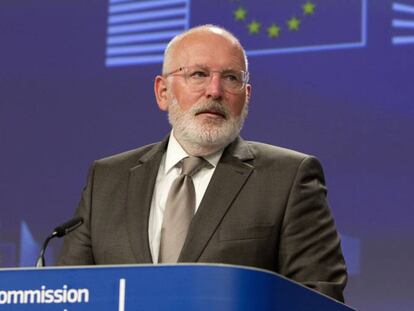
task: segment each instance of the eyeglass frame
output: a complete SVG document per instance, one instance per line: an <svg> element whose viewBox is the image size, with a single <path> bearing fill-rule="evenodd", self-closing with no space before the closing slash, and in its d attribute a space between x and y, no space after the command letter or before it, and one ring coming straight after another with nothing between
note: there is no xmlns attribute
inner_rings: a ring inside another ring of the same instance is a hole
<svg viewBox="0 0 414 311"><path fill-rule="evenodd" d="M220 71L218 70L213 70L207 69L207 67L203 68L202 66L182 66L177 69L170 72L162 75L164 78L168 78L168 77L173 75L177 75L177 73L182 72L182 77L183 75L187 85L190 85L187 81L188 78L184 70L188 70L190 68L199 68L205 71L208 71L209 75L208 77L209 79L209 83L204 86L200 90L207 87L208 84L211 83L211 80L213 76L212 73L219 73L220 75L220 80L222 77L223 73L228 72L241 72L242 76L242 83L240 88L238 89L228 90L230 89L225 88L226 91L232 93L232 91L238 93L242 91L246 86L249 82L250 74L248 71L240 70L230 70L232 69Z"/></svg>

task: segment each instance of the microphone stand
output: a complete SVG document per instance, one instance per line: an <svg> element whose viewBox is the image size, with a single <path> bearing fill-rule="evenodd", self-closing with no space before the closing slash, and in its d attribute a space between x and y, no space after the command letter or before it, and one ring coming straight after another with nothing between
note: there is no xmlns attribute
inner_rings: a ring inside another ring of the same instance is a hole
<svg viewBox="0 0 414 311"><path fill-rule="evenodd" d="M52 234L48 236L44 242L42 247L40 251L40 254L36 262L35 266L36 268L40 268L45 266L45 257L44 257L46 249L48 245L49 241L56 237L62 237L76 229L83 224L84 221L82 217L75 217L67 222L55 228Z"/></svg>
<svg viewBox="0 0 414 311"><path fill-rule="evenodd" d="M40 254L36 262L36 263L35 267L38 268L43 267L46 265L45 261L45 257L44 257L46 249L48 245L49 241L57 236L57 232L55 231L50 235L48 236L44 242L40 252Z"/></svg>

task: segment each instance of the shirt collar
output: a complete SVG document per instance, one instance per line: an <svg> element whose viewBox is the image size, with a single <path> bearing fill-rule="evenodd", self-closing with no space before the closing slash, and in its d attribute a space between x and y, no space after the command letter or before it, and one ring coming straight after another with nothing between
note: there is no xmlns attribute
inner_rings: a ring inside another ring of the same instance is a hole
<svg viewBox="0 0 414 311"><path fill-rule="evenodd" d="M165 162L165 169L164 173L166 174L174 167L184 158L189 156L179 143L174 136L172 131L170 135L167 148ZM214 167L216 167L219 161L224 150L224 148L212 154L202 157Z"/></svg>

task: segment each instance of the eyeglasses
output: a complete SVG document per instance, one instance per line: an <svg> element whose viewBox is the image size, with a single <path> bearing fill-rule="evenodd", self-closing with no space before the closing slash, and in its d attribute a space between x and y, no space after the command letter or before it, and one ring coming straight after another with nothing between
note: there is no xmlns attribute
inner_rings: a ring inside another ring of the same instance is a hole
<svg viewBox="0 0 414 311"><path fill-rule="evenodd" d="M173 75L180 75L184 76L186 84L194 91L200 91L205 89L210 83L212 79L214 73L218 73L220 77L221 84L224 90L233 93L237 93L241 92L249 81L249 73L245 71L239 70L232 70L216 71L201 67L197 66L191 66L187 67L181 67L171 72L163 75L166 77Z"/></svg>

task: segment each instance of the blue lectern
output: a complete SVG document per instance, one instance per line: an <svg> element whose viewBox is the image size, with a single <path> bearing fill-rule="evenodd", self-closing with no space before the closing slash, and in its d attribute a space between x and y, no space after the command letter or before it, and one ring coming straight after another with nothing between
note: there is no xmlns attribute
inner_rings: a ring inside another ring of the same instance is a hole
<svg viewBox="0 0 414 311"><path fill-rule="evenodd" d="M210 311L281 310L346 311L352 309L338 302L274 273L258 269L224 265L178 264L180 265L140 265L100 266L29 269L0 269L0 310L58 310L67 311L76 310L125 311L136 310L201 311L206 310Z"/></svg>

